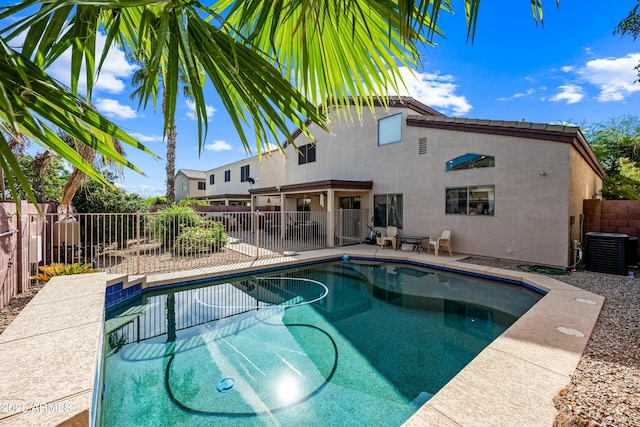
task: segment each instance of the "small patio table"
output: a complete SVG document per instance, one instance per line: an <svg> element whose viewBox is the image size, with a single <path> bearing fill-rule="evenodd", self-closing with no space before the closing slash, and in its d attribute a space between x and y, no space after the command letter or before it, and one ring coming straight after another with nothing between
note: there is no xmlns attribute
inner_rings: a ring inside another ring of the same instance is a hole
<svg viewBox="0 0 640 427"><path fill-rule="evenodd" d="M402 236L398 236L400 240L401 243L413 244L416 246L415 247L414 251L419 252L422 247L422 241L429 238L429 236L420 236L404 235Z"/></svg>

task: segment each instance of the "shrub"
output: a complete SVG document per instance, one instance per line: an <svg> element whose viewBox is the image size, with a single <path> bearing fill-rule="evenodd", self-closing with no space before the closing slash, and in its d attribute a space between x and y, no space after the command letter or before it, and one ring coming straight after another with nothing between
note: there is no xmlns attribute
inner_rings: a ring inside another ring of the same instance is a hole
<svg viewBox="0 0 640 427"><path fill-rule="evenodd" d="M206 222L192 207L173 204L164 209L160 210L155 214L150 214L147 226L156 239L163 241L167 244L171 245L179 234L185 229L190 227L197 228L203 226Z"/></svg>
<svg viewBox="0 0 640 427"><path fill-rule="evenodd" d="M197 253L201 251L217 251L226 245L228 241L228 237L226 233L222 222L214 221L208 221L196 227L183 227L174 244L174 251L181 255L185 255Z"/></svg>
<svg viewBox="0 0 640 427"><path fill-rule="evenodd" d="M90 264L86 264L76 263L67 265L59 263L52 263L50 265L39 267L40 273L29 278L45 282L49 281L53 276L58 276L100 272L100 270L92 268Z"/></svg>

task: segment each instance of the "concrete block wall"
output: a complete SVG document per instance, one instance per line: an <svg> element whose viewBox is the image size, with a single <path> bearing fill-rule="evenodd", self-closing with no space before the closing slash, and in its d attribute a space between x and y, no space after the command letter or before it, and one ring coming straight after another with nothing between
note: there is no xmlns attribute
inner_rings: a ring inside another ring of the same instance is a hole
<svg viewBox="0 0 640 427"><path fill-rule="evenodd" d="M29 214L38 214L36 207L25 201L20 202L22 217L18 216L16 206L13 201L0 202L0 309L9 303L10 299L20 293L27 291L32 283L29 278L32 274L30 262L28 257L29 245L29 236L34 234L36 223L32 223L27 219ZM40 212L44 213L56 210L54 204L40 204Z"/></svg>

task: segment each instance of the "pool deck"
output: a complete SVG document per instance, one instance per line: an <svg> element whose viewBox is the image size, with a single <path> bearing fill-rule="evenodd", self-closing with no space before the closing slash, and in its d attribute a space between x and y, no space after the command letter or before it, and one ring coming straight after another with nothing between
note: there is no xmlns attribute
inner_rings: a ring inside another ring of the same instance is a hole
<svg viewBox="0 0 640 427"><path fill-rule="evenodd" d="M430 255L365 245L304 252L291 257L265 260L134 278L103 273L53 278L33 299L0 336L0 425L21 426L82 426L89 425L97 369L101 355L106 285L121 282L133 284L142 281L145 288L260 268L281 266L325 259L347 254L351 256L417 262L444 268L521 281L546 291L547 295L493 342L425 404L406 422L404 426L552 426L556 415L553 398L569 382L590 337L604 302L603 297L547 277L530 273L481 266L460 262L466 255Z"/></svg>

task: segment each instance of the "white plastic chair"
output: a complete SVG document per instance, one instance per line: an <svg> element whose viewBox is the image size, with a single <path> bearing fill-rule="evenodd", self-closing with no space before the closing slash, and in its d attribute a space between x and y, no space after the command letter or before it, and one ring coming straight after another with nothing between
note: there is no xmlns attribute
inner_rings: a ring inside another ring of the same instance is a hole
<svg viewBox="0 0 640 427"><path fill-rule="evenodd" d="M398 233L398 229L394 226L387 227L386 232L382 233L380 237L377 238L377 242L381 247L385 247L389 242L395 251L397 245L398 237L397 239Z"/></svg>
<svg viewBox="0 0 640 427"><path fill-rule="evenodd" d="M438 256L439 248L443 247L447 248L450 256L452 256L451 234L451 230L444 230L440 236L429 236L429 241L427 250L427 254L433 246L435 255Z"/></svg>

